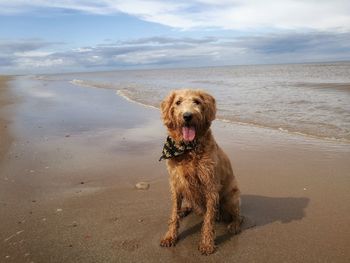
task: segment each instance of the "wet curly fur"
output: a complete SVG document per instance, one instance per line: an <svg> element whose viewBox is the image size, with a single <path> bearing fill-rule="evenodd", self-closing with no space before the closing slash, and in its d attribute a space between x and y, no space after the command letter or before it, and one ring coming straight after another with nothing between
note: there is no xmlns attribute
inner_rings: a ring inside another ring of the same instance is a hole
<svg viewBox="0 0 350 263"><path fill-rule="evenodd" d="M199 250L202 254L209 255L215 251L215 231L214 226L216 218L224 219L229 221L228 230L232 233L236 233L240 232L241 219L240 212L240 193L236 179L232 171L231 165L227 156L217 144L213 136L210 128L211 122L215 119L216 111L216 106L215 99L210 95L204 91L187 89L173 91L161 102L161 111L164 124L167 127L168 133L177 143L183 140L182 128L187 125L191 125L195 130L195 137L197 144L196 149L179 156L167 160L167 167L170 177L170 185L172 201L172 208L169 223L169 228L163 239L161 240L160 245L164 247L174 246L177 240L180 219L188 214L193 210L199 214L203 214L204 218L199 246ZM184 119L184 112L190 112L193 116L189 124ZM183 201L187 202L188 206L182 208Z"/></svg>

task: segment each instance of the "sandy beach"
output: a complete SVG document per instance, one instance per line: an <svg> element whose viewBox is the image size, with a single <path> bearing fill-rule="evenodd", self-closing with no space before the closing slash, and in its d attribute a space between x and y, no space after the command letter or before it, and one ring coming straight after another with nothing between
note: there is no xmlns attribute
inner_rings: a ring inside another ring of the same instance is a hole
<svg viewBox="0 0 350 263"><path fill-rule="evenodd" d="M209 257L200 255L197 249L200 236L201 217L192 214L181 222L179 243L173 248L161 248L158 243L166 230L170 207L170 199L165 162L158 162L166 132L160 120L160 114L158 110L127 101L110 89L81 87L62 82L55 83L24 76L10 78L0 76L0 262L223 262L350 262L350 190L350 145L346 143L316 139L271 129L215 121L212 128L216 139L231 159L242 193L242 213L247 219L242 233L236 236L226 234L226 225L220 222L216 226L216 237L217 251ZM149 182L149 190L136 190L135 184L141 181Z"/></svg>

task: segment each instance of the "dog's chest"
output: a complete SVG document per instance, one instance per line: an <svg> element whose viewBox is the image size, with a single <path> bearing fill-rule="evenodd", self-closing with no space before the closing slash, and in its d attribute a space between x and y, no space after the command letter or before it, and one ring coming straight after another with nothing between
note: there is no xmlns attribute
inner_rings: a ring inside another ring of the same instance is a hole
<svg viewBox="0 0 350 263"><path fill-rule="evenodd" d="M182 194L184 198L195 206L200 207L205 207L205 191L206 187L197 168L197 166L192 163L188 164L183 164L177 167L175 175L175 184L178 191Z"/></svg>

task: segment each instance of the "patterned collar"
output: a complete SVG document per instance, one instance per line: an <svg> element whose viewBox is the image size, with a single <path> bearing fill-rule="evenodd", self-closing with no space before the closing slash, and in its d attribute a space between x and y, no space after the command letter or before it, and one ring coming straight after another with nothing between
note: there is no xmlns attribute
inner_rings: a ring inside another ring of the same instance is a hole
<svg viewBox="0 0 350 263"><path fill-rule="evenodd" d="M162 155L159 160L160 161L164 159L168 159L179 156L191 150L195 149L197 144L196 140L195 140L191 142L187 142L181 141L180 144L178 144L169 136L168 136L162 150Z"/></svg>

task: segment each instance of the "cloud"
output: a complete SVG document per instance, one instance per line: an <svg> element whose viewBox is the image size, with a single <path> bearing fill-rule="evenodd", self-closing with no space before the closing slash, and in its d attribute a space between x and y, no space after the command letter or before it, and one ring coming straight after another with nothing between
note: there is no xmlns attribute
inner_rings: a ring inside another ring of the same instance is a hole
<svg viewBox="0 0 350 263"><path fill-rule="evenodd" d="M297 53L303 52L306 53L319 53L320 56L324 52L326 56L328 53L338 53L345 52L344 55L350 51L350 33L326 33L315 32L311 33L300 33L278 34L269 34L264 36L252 37L245 37L238 40L233 44L244 47L258 53L272 54Z"/></svg>
<svg viewBox="0 0 350 263"><path fill-rule="evenodd" d="M194 0L190 1L186 0L152 0L148 1L138 0L113 0L115 1L105 0L96 1L90 0L53 0L49 1L41 0L33 0L29 1L21 0L3 0L0 4L0 14L11 15L11 14L32 12L39 11L43 8L47 8L67 10L73 10L79 12L102 15L109 15L119 13L124 13L138 18L142 20L156 23L174 28L189 30L190 29L209 29L213 28L218 29L251 30L273 30L277 29L300 30L311 30L328 31L333 30L345 32L350 30L350 1L346 0L335 0L331 1L319 0L307 0L303 1L287 0L283 1L273 0L266 0L262 1L254 0Z"/></svg>
<svg viewBox="0 0 350 263"><path fill-rule="evenodd" d="M15 40L0 39L0 49L2 53L24 52L28 51L32 51L48 47L59 44L61 44L62 43L54 42L49 42L43 41L39 39L35 39Z"/></svg>
<svg viewBox="0 0 350 263"><path fill-rule="evenodd" d="M110 41L92 46L86 46L65 50L64 43L54 43L37 40L0 41L0 71L12 73L32 73L106 70L123 68L170 67L203 66L249 64L314 62L344 60L350 60L350 33L300 33L268 34L261 36L247 36L222 38L214 37L191 38L157 37L142 38L125 41ZM57 46L62 51L56 52Z"/></svg>
<svg viewBox="0 0 350 263"><path fill-rule="evenodd" d="M0 39L0 71L5 72L29 72L38 68L43 67L45 68L60 64L60 59L51 59L50 57L55 51L47 51L47 49L51 49L56 47L59 45L63 47L64 43L44 41L39 39L26 39L16 40Z"/></svg>
<svg viewBox="0 0 350 263"><path fill-rule="evenodd" d="M214 42L218 39L214 37L205 37L200 39L196 38L180 38L162 37L151 37L147 38L143 38L122 42L125 44L142 44L146 43L161 44L173 44L178 43L197 44L202 44L207 43Z"/></svg>

